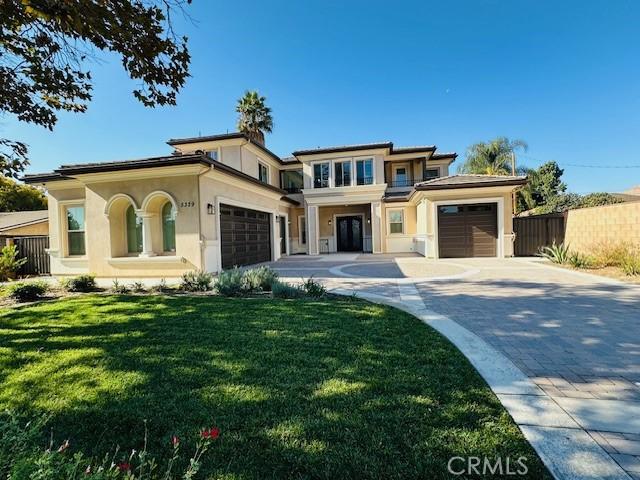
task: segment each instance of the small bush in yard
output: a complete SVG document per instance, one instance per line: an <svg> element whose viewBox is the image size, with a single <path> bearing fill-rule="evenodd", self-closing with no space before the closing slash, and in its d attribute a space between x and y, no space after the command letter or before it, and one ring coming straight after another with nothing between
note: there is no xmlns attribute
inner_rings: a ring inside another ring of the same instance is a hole
<svg viewBox="0 0 640 480"><path fill-rule="evenodd" d="M278 281L272 284L272 291L273 297L278 298L292 299L304 297L305 295L305 291L302 287L289 284L289 283Z"/></svg>
<svg viewBox="0 0 640 480"><path fill-rule="evenodd" d="M635 276L640 275L640 254L630 255L622 261L621 267L624 273L629 276Z"/></svg>
<svg viewBox="0 0 640 480"><path fill-rule="evenodd" d="M568 246L563 243L557 245L555 242L550 246L541 247L539 255L554 263L560 264L564 264L568 263L571 254Z"/></svg>
<svg viewBox="0 0 640 480"><path fill-rule="evenodd" d="M146 292L146 288L143 282L138 281L131 283L131 289L133 292L140 293Z"/></svg>
<svg viewBox="0 0 640 480"><path fill-rule="evenodd" d="M0 251L0 281L4 281L15 278L15 275L22 265L27 262L27 258L17 258L19 252L18 251L16 245L6 245Z"/></svg>
<svg viewBox="0 0 640 480"><path fill-rule="evenodd" d="M635 251L633 245L624 242L616 243L607 243L609 242L597 244L593 249L593 253L594 261L598 267L607 267L611 266L616 267L621 267L625 261L625 260L634 255Z"/></svg>
<svg viewBox="0 0 640 480"><path fill-rule="evenodd" d="M199 270L196 270L183 273L180 288L185 291L192 292L202 292L211 290L212 288L213 277L210 273Z"/></svg>
<svg viewBox="0 0 640 480"><path fill-rule="evenodd" d="M181 459L181 440L175 435L168 439L167 446L173 450L166 465L161 465L147 450L146 434L142 450L121 451L116 447L114 451L97 458L87 456L77 450L74 454L72 446L67 439L58 445L51 440L47 448L38 445L43 435L44 419L31 422L24 422L18 419L10 412L0 413L0 478L10 478L16 480L42 480L53 479L76 480L89 478L99 480L158 480L193 479L200 469L203 456L221 433L217 427L200 430L194 452L188 459Z"/></svg>
<svg viewBox="0 0 640 480"><path fill-rule="evenodd" d="M594 267L594 260L589 256L582 254L578 252L573 252L569 254L568 262L572 267L577 268L581 268L586 269Z"/></svg>
<svg viewBox="0 0 640 480"><path fill-rule="evenodd" d="M164 278L162 278L158 284L154 285L151 289L153 292L162 293L170 290Z"/></svg>
<svg viewBox="0 0 640 480"><path fill-rule="evenodd" d="M72 278L64 279L61 283L64 290L71 292L90 292L96 289L96 285L95 276L87 274L83 274Z"/></svg>
<svg viewBox="0 0 640 480"><path fill-rule="evenodd" d="M9 285L7 289L8 295L9 297L22 302L27 301L36 300L42 297L49 289L49 285L43 281L34 281L32 282L17 282Z"/></svg>
<svg viewBox="0 0 640 480"><path fill-rule="evenodd" d="M217 293L223 296L235 297L240 296L246 293L244 274L240 269L234 267L234 269L222 271L219 275L215 284L214 288Z"/></svg>
<svg viewBox="0 0 640 480"><path fill-rule="evenodd" d="M271 291L271 285L278 280L278 273L266 266L262 266L255 268L243 271L243 281L245 290L252 292L267 291Z"/></svg>
<svg viewBox="0 0 640 480"><path fill-rule="evenodd" d="M308 295L315 298L320 298L325 296L327 292L326 287L319 282L310 277L304 282L302 287L307 294Z"/></svg>
<svg viewBox="0 0 640 480"><path fill-rule="evenodd" d="M129 288L125 284L120 282L116 279L114 279L111 289L112 292L118 294L124 294L129 293Z"/></svg>

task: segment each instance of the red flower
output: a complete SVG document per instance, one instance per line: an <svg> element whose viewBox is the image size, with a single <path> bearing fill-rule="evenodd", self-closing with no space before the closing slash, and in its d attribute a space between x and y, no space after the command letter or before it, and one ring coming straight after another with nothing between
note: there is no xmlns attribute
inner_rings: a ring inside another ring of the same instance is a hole
<svg viewBox="0 0 640 480"><path fill-rule="evenodd" d="M216 427L212 427L212 428L201 431L201 438L214 440L218 438L220 433L220 430Z"/></svg>
<svg viewBox="0 0 640 480"><path fill-rule="evenodd" d="M122 462L118 464L117 467L120 471L129 471L131 470L131 466L129 463L125 462Z"/></svg>
<svg viewBox="0 0 640 480"><path fill-rule="evenodd" d="M171 437L171 442L174 447L178 446L180 442L180 439L176 436L175 435Z"/></svg>

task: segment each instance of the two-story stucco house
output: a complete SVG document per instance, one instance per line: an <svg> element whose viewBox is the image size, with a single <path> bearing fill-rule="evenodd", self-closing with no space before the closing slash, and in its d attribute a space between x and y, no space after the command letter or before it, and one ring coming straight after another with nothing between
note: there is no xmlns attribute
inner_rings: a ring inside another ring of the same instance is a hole
<svg viewBox="0 0 640 480"><path fill-rule="evenodd" d="M302 254L313 255L343 251L379 253L416 252L428 258L513 255L512 210L512 191L526 182L524 177L449 175L450 164L456 159L456 153L437 153L435 146L397 148L390 142L354 145L295 151L291 157L282 158L240 132L202 137L168 140L175 152L166 156L117 162L65 165L50 173L25 176L25 182L45 186L49 199L51 273L58 276L93 273L100 277L175 277L194 268L215 272L228 268L274 260L284 255Z"/></svg>

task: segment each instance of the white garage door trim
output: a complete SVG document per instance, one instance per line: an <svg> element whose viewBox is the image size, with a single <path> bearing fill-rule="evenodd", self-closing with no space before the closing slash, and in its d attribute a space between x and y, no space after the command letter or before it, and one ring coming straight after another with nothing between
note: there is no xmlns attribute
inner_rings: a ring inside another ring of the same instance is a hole
<svg viewBox="0 0 640 480"><path fill-rule="evenodd" d="M485 198L481 198L440 200L431 202L430 220L431 230L434 234L431 249L432 258L439 258L439 248L438 243L439 239L438 222L438 207L444 205L467 204L497 203L497 219L498 233L496 251L496 258L504 258L504 198L500 197L489 197Z"/></svg>

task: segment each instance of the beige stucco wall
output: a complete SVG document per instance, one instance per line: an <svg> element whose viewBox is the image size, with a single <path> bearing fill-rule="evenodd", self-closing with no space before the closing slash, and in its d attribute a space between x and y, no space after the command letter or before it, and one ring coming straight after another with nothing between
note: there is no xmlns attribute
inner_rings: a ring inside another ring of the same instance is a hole
<svg viewBox="0 0 640 480"><path fill-rule="evenodd" d="M565 232L565 243L569 244L572 250L588 253L593 247L603 243L615 244L623 242L640 245L640 202L630 202L619 204L572 210L567 213Z"/></svg>
<svg viewBox="0 0 640 480"><path fill-rule="evenodd" d="M411 252L416 251L415 238L417 231L417 206L409 203L382 203L382 229L384 238L383 243L383 253L394 253ZM389 210L402 210L404 222L404 232L401 234L391 234L389 231Z"/></svg>
<svg viewBox="0 0 640 480"><path fill-rule="evenodd" d="M48 221L45 221L34 224L11 229L7 229L2 232L2 236L8 236L6 237L15 236L44 236L48 235L49 230L49 226Z"/></svg>

